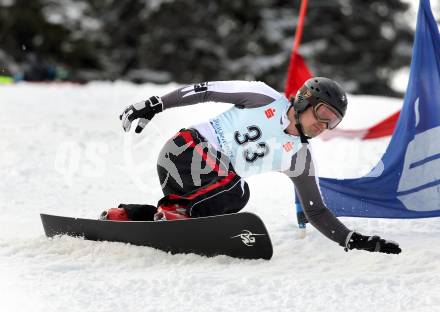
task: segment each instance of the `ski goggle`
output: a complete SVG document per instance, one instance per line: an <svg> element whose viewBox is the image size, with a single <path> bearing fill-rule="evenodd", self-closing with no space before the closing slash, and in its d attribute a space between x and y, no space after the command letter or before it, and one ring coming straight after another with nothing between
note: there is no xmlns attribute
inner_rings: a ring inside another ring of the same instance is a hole
<svg viewBox="0 0 440 312"><path fill-rule="evenodd" d="M324 102L319 102L317 105L313 106L313 112L314 116L318 121L326 124L327 129L334 129L342 120L342 115L334 108L328 104Z"/></svg>

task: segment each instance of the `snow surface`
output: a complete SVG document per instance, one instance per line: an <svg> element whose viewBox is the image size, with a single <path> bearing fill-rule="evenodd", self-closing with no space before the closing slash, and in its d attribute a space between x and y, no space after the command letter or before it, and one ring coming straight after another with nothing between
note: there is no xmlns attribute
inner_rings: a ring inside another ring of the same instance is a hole
<svg viewBox="0 0 440 312"><path fill-rule="evenodd" d="M57 85L20 84L0 87L0 311L223 311L440 311L440 225L437 218L416 220L394 220L341 218L347 226L366 234L377 234L400 243L404 253L398 256L358 251L347 252L309 226L305 240L299 238L296 223L293 188L289 179L278 173L263 174L248 179L251 189L251 199L246 209L261 216L270 232L274 247L273 260L240 260L223 256L208 258L195 255L172 255L154 249L107 242L94 242L66 237L48 239L44 235L39 216L40 212L91 218L96 218L102 210L123 203L155 203L161 196L156 170L156 158L163 142L181 128L202 121L226 109L228 105L211 103L171 110L157 116L141 136L123 133L118 117L124 106L156 94L161 95L177 86L134 85L122 82L113 83L97 82L82 86L65 84ZM314 151L321 175L337 177L356 177L368 172L385 150L390 139L382 139L365 142L338 139L328 142L314 141ZM362 128L373 124L400 108L402 101L398 99L358 96L349 96L350 104L346 120L340 125L344 128Z"/></svg>

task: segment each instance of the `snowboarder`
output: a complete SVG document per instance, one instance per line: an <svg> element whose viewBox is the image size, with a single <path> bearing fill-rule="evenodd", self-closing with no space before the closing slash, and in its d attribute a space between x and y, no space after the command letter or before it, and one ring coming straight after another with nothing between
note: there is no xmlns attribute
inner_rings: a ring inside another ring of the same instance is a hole
<svg viewBox="0 0 440 312"><path fill-rule="evenodd" d="M350 230L336 218L324 204L318 185L308 140L317 136L327 129L332 130L340 123L346 112L347 102L346 94L339 84L332 80L322 77L315 77L306 81L295 97L289 100L283 95L262 82L234 81L207 82L186 86L160 97L153 96L143 102L128 106L120 116L124 131L129 132L132 122L139 120L135 132L140 133L155 115L167 109L205 102L221 102L233 104L232 108L204 123L180 130L175 136L166 142L159 155L157 169L164 196L155 206L147 205L123 204L102 213L101 219L121 221L126 220L174 220L239 212L248 202L250 191L244 178L263 172L274 171L285 172L293 182L308 221L323 234L348 250L355 249L396 254L401 252L399 245L376 236L365 236Z"/></svg>

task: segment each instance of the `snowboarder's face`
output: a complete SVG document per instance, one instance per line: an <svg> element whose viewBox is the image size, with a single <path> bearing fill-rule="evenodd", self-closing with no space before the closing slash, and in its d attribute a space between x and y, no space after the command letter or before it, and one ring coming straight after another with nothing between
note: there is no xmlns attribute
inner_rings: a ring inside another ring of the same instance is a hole
<svg viewBox="0 0 440 312"><path fill-rule="evenodd" d="M303 127L303 130L306 135L312 138L317 136L321 134L327 127L327 123L319 121L316 117L313 111L313 107L308 107L300 116L300 120Z"/></svg>

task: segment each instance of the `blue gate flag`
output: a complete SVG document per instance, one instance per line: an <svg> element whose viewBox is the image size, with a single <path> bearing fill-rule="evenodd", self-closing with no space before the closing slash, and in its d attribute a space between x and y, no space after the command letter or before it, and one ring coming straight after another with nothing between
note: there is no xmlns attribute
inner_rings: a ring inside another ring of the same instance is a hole
<svg viewBox="0 0 440 312"><path fill-rule="evenodd" d="M339 179L320 178L320 187L327 206L338 216L368 217L375 218L419 218L440 216L440 37L439 30L432 13L429 0L421 0L418 11L417 24L408 84L399 120L389 145L380 162L366 176L356 179Z"/></svg>

